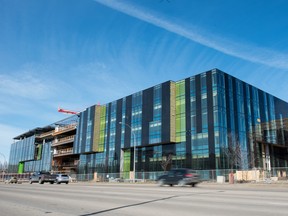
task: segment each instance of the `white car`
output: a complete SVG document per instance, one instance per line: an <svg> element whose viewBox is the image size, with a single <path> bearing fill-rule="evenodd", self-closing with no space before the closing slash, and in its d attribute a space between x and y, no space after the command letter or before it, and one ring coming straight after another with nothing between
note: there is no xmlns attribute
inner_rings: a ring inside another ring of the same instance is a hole
<svg viewBox="0 0 288 216"><path fill-rule="evenodd" d="M65 174L57 174L56 177L55 183L59 184L64 183L68 184L69 182L69 176Z"/></svg>

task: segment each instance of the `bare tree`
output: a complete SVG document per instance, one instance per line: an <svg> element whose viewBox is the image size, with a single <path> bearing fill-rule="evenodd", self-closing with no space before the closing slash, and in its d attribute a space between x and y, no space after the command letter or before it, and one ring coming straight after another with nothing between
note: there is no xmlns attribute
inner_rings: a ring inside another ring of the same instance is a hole
<svg viewBox="0 0 288 216"><path fill-rule="evenodd" d="M161 166L162 168L166 173L168 165L171 163L173 155L171 154L167 155L169 156L164 156L162 157Z"/></svg>
<svg viewBox="0 0 288 216"><path fill-rule="evenodd" d="M0 170L4 172L7 170L8 166L7 162L5 161L1 162L0 160Z"/></svg>
<svg viewBox="0 0 288 216"><path fill-rule="evenodd" d="M248 156L249 160L250 160L249 164L251 168L253 168L258 167L260 162L258 161L260 160L258 155L257 154L257 136L259 140L259 135L258 135L255 133L248 133L248 138L250 145L250 150Z"/></svg>
<svg viewBox="0 0 288 216"><path fill-rule="evenodd" d="M228 165L230 169L230 172L233 172L233 170L241 167L241 163L243 155L243 153L241 150L240 142L239 141L238 136L232 133L229 133L227 137L228 139L228 145L225 149L224 147L224 153L227 159Z"/></svg>
<svg viewBox="0 0 288 216"><path fill-rule="evenodd" d="M224 149L224 153L227 159L228 164L230 171L230 173L233 173L233 169L237 169L242 171L242 176L243 180L247 180L248 176L248 169L255 166L255 163L257 159L257 157L255 157L255 152L250 150L247 150L247 146L241 146L241 144L239 138L237 134L229 133L228 136L228 144L227 148ZM251 143L251 140L249 136L248 136L250 144L254 144L255 143ZM254 145L252 149L256 148L255 147Z"/></svg>

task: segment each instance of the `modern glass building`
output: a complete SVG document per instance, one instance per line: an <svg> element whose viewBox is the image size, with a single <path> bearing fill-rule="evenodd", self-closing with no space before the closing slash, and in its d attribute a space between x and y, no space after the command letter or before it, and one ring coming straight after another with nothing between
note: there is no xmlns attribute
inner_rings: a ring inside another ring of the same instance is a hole
<svg viewBox="0 0 288 216"><path fill-rule="evenodd" d="M10 172L29 172L37 170L54 170L72 172L79 174L89 174L93 177L96 173L109 174L116 173L125 178L130 178L135 165L136 177L145 173L145 178L154 178L155 173L175 168L185 167L197 170L215 170L260 168L269 170L273 167L288 167L288 103L219 70L215 69L178 81L168 81L104 105L95 105L76 115L45 127L32 130L15 138L15 142L11 147L9 166Z"/></svg>

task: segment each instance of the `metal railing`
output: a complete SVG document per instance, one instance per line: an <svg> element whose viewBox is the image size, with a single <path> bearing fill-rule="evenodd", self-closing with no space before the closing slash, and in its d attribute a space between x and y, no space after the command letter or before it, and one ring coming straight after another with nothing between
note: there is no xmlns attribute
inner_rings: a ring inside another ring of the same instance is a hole
<svg viewBox="0 0 288 216"><path fill-rule="evenodd" d="M75 135L70 135L72 136L68 136L63 138L53 140L52 145L52 146L56 146L71 142L73 142L75 137Z"/></svg>
<svg viewBox="0 0 288 216"><path fill-rule="evenodd" d="M48 137L52 136L54 130L52 130L50 131L36 135L37 138L41 138Z"/></svg>
<svg viewBox="0 0 288 216"><path fill-rule="evenodd" d="M59 134L63 134L62 133L76 129L77 125L78 124L72 124L68 125L56 128L55 129L53 133L54 136Z"/></svg>
<svg viewBox="0 0 288 216"><path fill-rule="evenodd" d="M71 154L73 154L73 148L68 148L64 149L56 150L53 155L54 157L57 156Z"/></svg>

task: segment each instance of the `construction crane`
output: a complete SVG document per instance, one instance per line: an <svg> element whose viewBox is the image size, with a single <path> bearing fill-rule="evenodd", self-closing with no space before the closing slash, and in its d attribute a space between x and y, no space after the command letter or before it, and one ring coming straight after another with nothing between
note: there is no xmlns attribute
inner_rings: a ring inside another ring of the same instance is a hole
<svg viewBox="0 0 288 216"><path fill-rule="evenodd" d="M68 114L72 114L75 115L80 113L78 112L69 110L61 109L63 108L58 108L58 112L66 113Z"/></svg>

